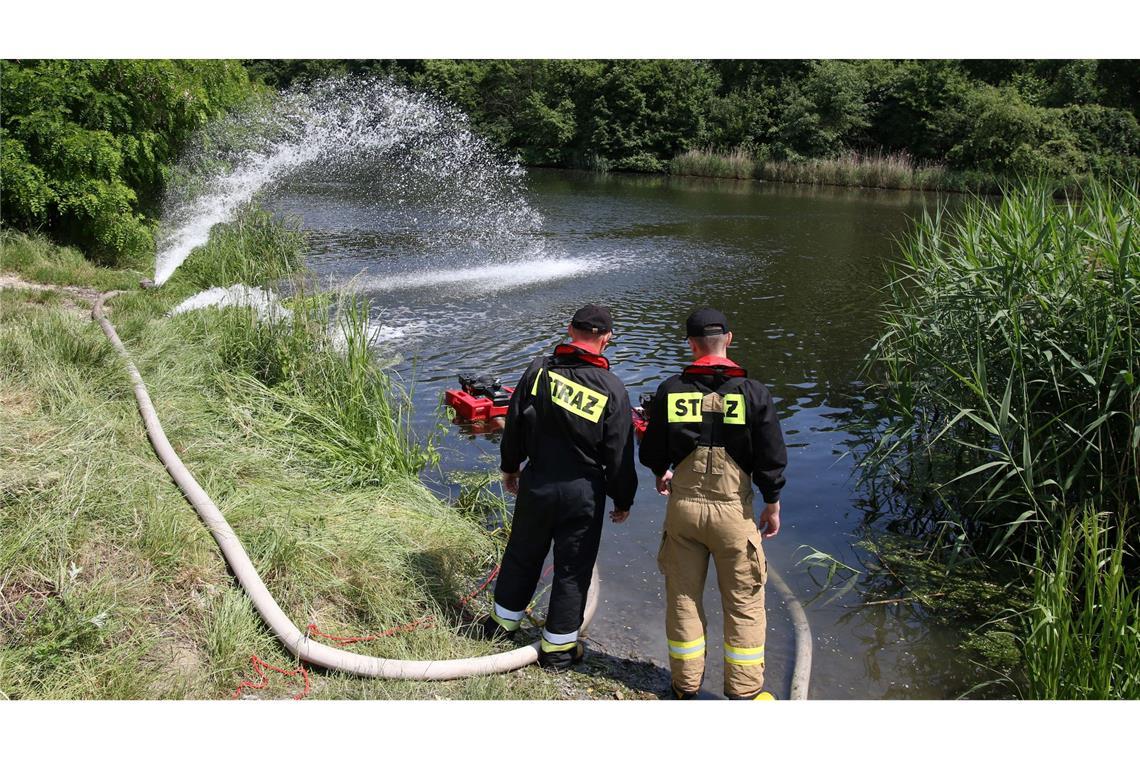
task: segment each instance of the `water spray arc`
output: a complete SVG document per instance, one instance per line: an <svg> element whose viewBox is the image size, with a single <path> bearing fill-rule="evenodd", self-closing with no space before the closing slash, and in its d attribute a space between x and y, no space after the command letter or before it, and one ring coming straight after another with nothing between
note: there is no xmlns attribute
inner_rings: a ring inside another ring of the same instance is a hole
<svg viewBox="0 0 1140 760"><path fill-rule="evenodd" d="M299 177L306 185L328 187L348 178L368 183L376 211L394 231L407 234L445 258L472 254L507 259L534 258L542 253L541 216L526 202L523 167L501 155L489 142L471 131L465 114L431 97L381 79L329 79L279 94L209 125L198 133L168 180L159 235L154 282L161 287L195 249L206 243L213 225L231 220L263 190Z"/></svg>

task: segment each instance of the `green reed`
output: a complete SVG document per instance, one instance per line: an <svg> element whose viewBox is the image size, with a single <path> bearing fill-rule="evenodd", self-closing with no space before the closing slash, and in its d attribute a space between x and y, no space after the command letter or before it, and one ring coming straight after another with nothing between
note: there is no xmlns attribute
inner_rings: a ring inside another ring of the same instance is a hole
<svg viewBox="0 0 1140 760"><path fill-rule="evenodd" d="M678 155L670 161L670 174L743 179L753 178L755 163L750 153L746 150L739 148L724 152L708 150L692 149Z"/></svg>
<svg viewBox="0 0 1140 760"><path fill-rule="evenodd" d="M1130 557L1122 529L1112 530L1110 515L1085 510L1079 520L1059 530L1054 547L1039 546L1032 588L1034 602L1023 618L1025 660L1029 697L1043 699L1140 699L1140 587L1129 579L1126 568Z"/></svg>
<svg viewBox="0 0 1140 760"><path fill-rule="evenodd" d="M867 478L887 478L912 491L930 485L938 495L937 508L985 539L986 549L996 553L1016 542L1032 542L1034 529L1044 529L1069 515L1067 506L1091 500L1105 510L1118 513L1137 500L1140 387L1137 380L1140 344L1132 328L1140 319L1140 255L1136 221L1140 203L1135 187L1090 185L1079 202L1054 200L1052 188L1039 184L1009 188L998 203L974 198L952 216L940 209L921 217L902 243L901 257L888 291L882 334L868 356L870 373L881 383L879 399L891 421L862 463Z"/></svg>

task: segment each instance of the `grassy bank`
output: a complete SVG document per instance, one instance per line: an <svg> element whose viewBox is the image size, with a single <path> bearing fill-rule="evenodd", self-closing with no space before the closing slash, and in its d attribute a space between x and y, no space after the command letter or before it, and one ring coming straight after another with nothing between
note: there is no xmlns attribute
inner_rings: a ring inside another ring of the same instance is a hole
<svg viewBox="0 0 1140 760"><path fill-rule="evenodd" d="M1009 187L998 204L974 199L952 218L939 212L919 220L902 245L902 259L889 290L882 335L867 358L879 390L874 417L887 416L889 425L875 425L862 466L873 497L893 502L893 512L911 526L950 540L952 554L1019 570L1033 604L1017 611L1029 695L1061 697L1137 697L1136 669L1138 532L1133 517L1140 493L1140 384L1136 377L1140 347L1133 328L1140 320L1140 198L1136 187L1088 185L1080 202L1054 200L1054 187Z"/></svg>
<svg viewBox="0 0 1140 760"><path fill-rule="evenodd" d="M409 431L405 401L369 356L365 304L347 300L333 321L330 296L308 292L298 267L299 235L254 213L222 229L159 291L131 290L111 301L112 318L150 389L160 417L180 456L221 508L278 601L295 622L338 635L365 635L432 614L437 624L351 647L356 651L394 658L435 659L490 654L496 647L467 637L454 603L476 585L498 558L502 537L486 530L483 509L460 509L431 495L416 476L434 457L430 441L416 441ZM146 440L122 363L84 311L95 290L132 287L141 273L89 267L75 251L5 232L1 268L25 279L72 286L69 291L11 287L0 291L0 693L7 698L228 698L243 678L254 679L249 660L254 653L278 667L295 667L232 579L209 533L165 473ZM537 669L446 683L383 682L314 671L312 695L317 698L551 698L642 694L606 673L636 666L602 657L574 674L553 676ZM255 320L249 308L209 309L165 318L171 306L208 285L271 284L284 274L292 280L288 321ZM264 696L285 697L297 692L300 682L275 676Z"/></svg>
<svg viewBox="0 0 1140 760"><path fill-rule="evenodd" d="M679 155L670 163L670 173L675 175L745 179L750 178L773 182L889 189L990 193L1000 190L999 178L980 172L952 171L941 165L918 162L905 153L892 153L868 155L849 153L837 158L775 161L758 159L741 148L727 153L694 149Z"/></svg>

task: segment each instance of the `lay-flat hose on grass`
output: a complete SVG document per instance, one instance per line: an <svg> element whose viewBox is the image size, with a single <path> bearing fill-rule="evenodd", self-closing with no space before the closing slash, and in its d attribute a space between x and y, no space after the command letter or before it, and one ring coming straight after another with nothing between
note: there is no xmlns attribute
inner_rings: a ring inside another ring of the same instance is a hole
<svg viewBox="0 0 1140 760"><path fill-rule="evenodd" d="M197 482L173 449L163 430L142 378L113 327L103 313L103 303L121 290L101 294L95 302L92 314L126 364L149 439L163 464L212 533L232 571L265 622L290 653L301 660L325 668L371 677L414 680L445 680L511 671L538 661L539 642L499 654L453 660L427 661L385 659L346 651L312 641L289 619L268 590L239 540L215 503ZM600 581L595 567L585 609L583 628L588 625L597 608L597 591Z"/></svg>
<svg viewBox="0 0 1140 760"><path fill-rule="evenodd" d="M169 473L210 530L235 576L272 632L294 656L313 665L363 676L407 680L445 680L512 671L536 662L540 646L538 642L507 652L479 657L436 661L387 659L350 652L314 642L289 619L268 590L239 540L215 503L193 477L167 439L141 376L112 325L102 312L105 300L123 291L110 291L100 295L94 303L92 315L125 362L132 381L133 391L151 443ZM811 635L802 607L777 573L770 571L773 584L786 601L796 629L796 663L792 681L791 699L806 699L811 659ZM597 609L599 578L595 565L584 611L583 630L588 626Z"/></svg>

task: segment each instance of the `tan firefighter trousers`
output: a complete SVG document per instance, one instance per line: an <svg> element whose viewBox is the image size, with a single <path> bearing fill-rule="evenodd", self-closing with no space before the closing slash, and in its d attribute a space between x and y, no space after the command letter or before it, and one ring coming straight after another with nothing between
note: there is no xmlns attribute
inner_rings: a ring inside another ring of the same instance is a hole
<svg viewBox="0 0 1140 760"><path fill-rule="evenodd" d="M666 579L666 628L672 676L675 688L686 693L699 690L704 672L706 619L702 601L710 553L715 563L724 617L724 694L731 697L750 697L762 690L766 625L764 586L767 570L759 533L754 521L750 478L726 454L723 447L699 447L674 469L658 563Z"/></svg>

